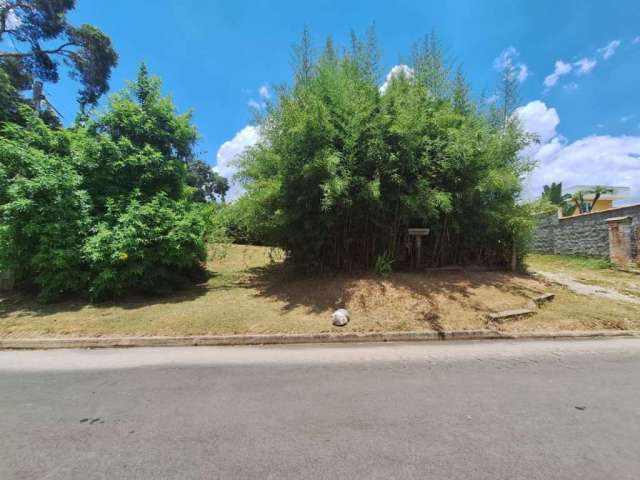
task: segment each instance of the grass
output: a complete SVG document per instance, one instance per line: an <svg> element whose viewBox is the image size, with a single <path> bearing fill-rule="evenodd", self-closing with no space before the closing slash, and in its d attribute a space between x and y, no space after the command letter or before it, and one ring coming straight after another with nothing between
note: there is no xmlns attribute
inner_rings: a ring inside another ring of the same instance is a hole
<svg viewBox="0 0 640 480"><path fill-rule="evenodd" d="M172 335L185 335L354 331L451 330L486 328L485 316L487 312L524 307L532 296L545 292L554 292L557 298L532 317L508 323L499 328L508 331L546 330L640 329L640 307L578 296L562 288L548 285L532 277L489 271L422 273L394 273L384 278L369 274L302 277L289 270L280 251L261 247L232 245L224 256L214 255L207 265L212 275L207 282L162 298L130 298L118 302L91 304L76 299L49 305L40 305L31 298L15 295L0 301L0 336L20 337L49 336ZM337 307L346 307L352 313L352 322L345 327L332 327L329 316Z"/></svg>
<svg viewBox="0 0 640 480"><path fill-rule="evenodd" d="M640 297L640 274L618 270L609 261L585 257L542 254L533 254L526 258L528 266L531 270L536 270L567 273L580 282L615 289L628 295Z"/></svg>

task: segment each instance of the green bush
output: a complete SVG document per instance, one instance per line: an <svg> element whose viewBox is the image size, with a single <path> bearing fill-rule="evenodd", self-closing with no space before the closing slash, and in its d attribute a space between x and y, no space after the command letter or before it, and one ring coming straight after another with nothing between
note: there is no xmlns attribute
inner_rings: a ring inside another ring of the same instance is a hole
<svg viewBox="0 0 640 480"><path fill-rule="evenodd" d="M304 58L292 89L283 90L260 122L261 142L242 156L240 176L244 180L247 193L240 203L245 234L289 251L291 260L308 270L374 268L380 257L388 254L398 264L402 263L408 227L429 227L432 233L425 240L423 260L431 264L483 263L498 266L509 266L514 246L520 260L525 253L530 222L528 210L518 204L523 178L531 166L517 155L530 140L512 116L499 117L495 111L485 112L472 102L462 75L450 79L433 40L425 50L418 49L412 64L413 74L392 78L381 91L376 66L377 50L373 41L353 38L353 50L339 56L329 41L319 59Z"/></svg>
<svg viewBox="0 0 640 480"><path fill-rule="evenodd" d="M147 203L140 203L140 194L134 194L124 211L109 208L102 222L94 226L95 233L88 238L83 247L82 254L91 271L95 273L89 288L92 298L97 299L120 296L133 289L149 293L163 293L192 280L206 258L205 217L202 208L189 202L171 200L165 193L159 193Z"/></svg>
<svg viewBox="0 0 640 480"><path fill-rule="evenodd" d="M134 291L161 293L184 284L202 274L207 252L207 239L214 234L211 220L212 210L209 206L191 201L194 189L188 186L185 164L193 155L192 148L197 136L189 114L177 115L170 100L161 96L159 80L148 76L143 66L137 80L127 90L113 96L106 111L67 130L51 129L28 107L21 107L24 124L4 123L0 131L0 267L14 271L19 284L36 287L40 300L50 301L68 292L84 293L93 299L113 298Z"/></svg>

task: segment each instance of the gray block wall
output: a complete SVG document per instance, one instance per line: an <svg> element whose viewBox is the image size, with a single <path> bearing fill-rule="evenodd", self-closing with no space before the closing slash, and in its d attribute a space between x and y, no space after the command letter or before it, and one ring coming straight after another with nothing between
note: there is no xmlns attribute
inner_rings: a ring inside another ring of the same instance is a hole
<svg viewBox="0 0 640 480"><path fill-rule="evenodd" d="M605 258L609 258L609 241L607 219L612 218L628 216L632 218L632 228L636 236L640 235L640 205L634 205L570 217L561 218L555 213L540 216L533 237L532 247L533 251L541 253L550 253L568 255L578 255ZM639 238L635 237L633 244L638 245ZM635 251L634 256L639 254Z"/></svg>

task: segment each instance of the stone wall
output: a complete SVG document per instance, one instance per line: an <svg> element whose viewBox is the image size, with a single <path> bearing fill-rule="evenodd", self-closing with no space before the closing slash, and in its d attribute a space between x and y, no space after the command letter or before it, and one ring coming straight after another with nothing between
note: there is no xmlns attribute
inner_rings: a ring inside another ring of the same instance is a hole
<svg viewBox="0 0 640 480"><path fill-rule="evenodd" d="M532 250L538 252L571 255L579 255L604 258L609 258L609 228L606 220L610 218L623 217L627 216L631 218L631 229L633 233L633 250L632 255L636 258L640 254L638 250L640 242L640 204L624 207L615 208L604 211L585 214L560 219L556 213L547 214L540 217L533 237Z"/></svg>

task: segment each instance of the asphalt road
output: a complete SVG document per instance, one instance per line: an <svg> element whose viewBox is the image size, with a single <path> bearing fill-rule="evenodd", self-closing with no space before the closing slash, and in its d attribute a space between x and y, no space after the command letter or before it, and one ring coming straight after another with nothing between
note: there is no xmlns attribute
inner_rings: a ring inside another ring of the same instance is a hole
<svg viewBox="0 0 640 480"><path fill-rule="evenodd" d="M511 479L640 479L640 339L579 341L515 342L510 341L330 346L160 348L80 351L0 352L0 479L259 479L354 478Z"/></svg>

